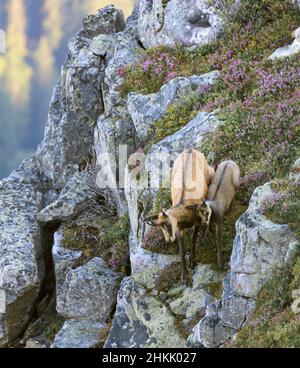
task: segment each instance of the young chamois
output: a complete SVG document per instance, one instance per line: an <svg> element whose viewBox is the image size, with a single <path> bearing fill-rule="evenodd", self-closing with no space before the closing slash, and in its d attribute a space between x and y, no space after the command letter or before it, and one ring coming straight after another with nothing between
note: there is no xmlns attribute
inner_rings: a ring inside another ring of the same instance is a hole
<svg viewBox="0 0 300 368"><path fill-rule="evenodd" d="M187 283L188 274L185 257L184 237L187 230L194 228L191 253L190 254L190 264L194 266L195 249L195 245L201 222L204 222L205 218L198 214L198 208L206 198L209 185L214 174L214 169L209 166L204 155L198 151L194 150L188 150L179 155L174 164L172 176L171 187L172 207L166 211L164 208L160 214L148 217L144 221L153 226L157 226L161 228L167 242L173 242L177 239L179 244L179 248L182 264L182 274L181 278L183 283Z"/></svg>
<svg viewBox="0 0 300 368"><path fill-rule="evenodd" d="M223 269L223 257L222 253L223 233L223 227L224 215L231 209L235 194L240 185L240 170L237 164L232 161L225 161L219 165L209 187L207 200L203 204L199 206L199 215L203 218L204 216L207 228L204 238L207 238L211 223L215 223L218 254L218 262L220 269Z"/></svg>

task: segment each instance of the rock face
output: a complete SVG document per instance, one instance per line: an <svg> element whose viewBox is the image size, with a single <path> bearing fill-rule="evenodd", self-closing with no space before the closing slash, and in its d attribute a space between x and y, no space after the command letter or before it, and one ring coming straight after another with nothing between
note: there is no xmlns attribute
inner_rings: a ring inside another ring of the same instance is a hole
<svg viewBox="0 0 300 368"><path fill-rule="evenodd" d="M179 103L182 99L205 93L206 88L209 88L217 79L220 74L216 71L200 76L194 76L186 78L183 77L174 79L162 87L158 93L148 95L134 94L129 94L128 99L128 109L134 124L134 126L138 136L141 140L145 140L147 137L149 129L154 125L156 121L162 118L167 112L168 107L172 104Z"/></svg>
<svg viewBox="0 0 300 368"><path fill-rule="evenodd" d="M153 296L147 294L147 290L129 278L123 280L118 298L117 310L113 322L111 331L105 346L107 348L141 348L146 347L151 348L158 347L162 348L185 347L186 343L184 339L180 337L174 326L174 318L163 303L159 301Z"/></svg>
<svg viewBox="0 0 300 368"><path fill-rule="evenodd" d="M276 50L269 58L271 60L279 59L281 58L290 57L300 52L300 27L293 32L293 37L295 38L294 42L290 45L288 46L282 47Z"/></svg>
<svg viewBox="0 0 300 368"><path fill-rule="evenodd" d="M295 248L296 240L287 225L283 225L275 224L261 214L260 209L263 202L267 197L273 193L270 184L266 184L255 191L250 202L249 208L239 220L236 225L237 234L234 242L232 255L230 265L230 272L228 276L224 281L224 289L222 301L211 305L207 308L206 315L196 327L190 341L196 345L200 344L206 347L219 347L229 339L234 336L247 320L255 308L255 300L260 290L272 277L275 270L282 269L291 257Z"/></svg>
<svg viewBox="0 0 300 368"><path fill-rule="evenodd" d="M207 0L141 0L139 11L139 32L141 41L145 48L153 47L159 45L175 46L175 44L180 44L186 46L201 46L207 44L216 38L223 28L223 21L221 13L224 8L220 1L219 6L215 6ZM233 11L234 6L230 9L226 9L227 13ZM239 3L239 1L235 1L235 5Z"/></svg>
<svg viewBox="0 0 300 368"><path fill-rule="evenodd" d="M137 59L136 50L139 46L138 41L137 22L138 18L137 9L135 9L132 15L127 21L125 29L114 36L113 41L114 45L112 57L109 59L104 78L103 85L103 96L105 112L99 117L95 131L95 141L94 146L96 151L97 159L98 173L96 182L100 189L109 189L112 201L116 202L119 214L123 214L127 211L127 207L123 190L118 190L124 186L123 178L117 178L116 174L120 165L122 165L122 160L125 160L125 167L127 155L133 153L138 145L136 138L133 124L127 109L126 97L122 95L121 90L123 82L123 76L119 71ZM126 152L120 152L120 146L126 145Z"/></svg>
<svg viewBox="0 0 300 368"><path fill-rule="evenodd" d="M36 216L40 209L42 197L37 188L42 185L39 172L34 159L27 161L8 178L0 182L0 223L1 227L0 236L0 346L4 346L18 337L23 331L30 319L39 293L40 286L44 277L44 268L41 245L41 232L36 220Z"/></svg>
<svg viewBox="0 0 300 368"><path fill-rule="evenodd" d="M87 16L84 20L83 28L69 44L69 53L66 61L62 69L60 80L53 94L44 139L37 152L37 158L40 169L46 176L52 180L55 189L62 189L70 177L91 154L91 148L93 144L93 134L97 119L104 107L102 99L101 86L104 80L105 62L100 56L93 53L94 47L93 39L101 35L111 35L122 30L124 26L124 17L122 12L111 6L101 10L95 15Z"/></svg>
<svg viewBox="0 0 300 368"><path fill-rule="evenodd" d="M194 272L192 286L189 288L173 285L165 292L158 292L154 284L148 283L141 279L141 275L132 272L133 276L123 280L118 297L117 310L113 320L112 328L106 342L105 347L110 348L139 348L143 347L154 348L163 348L186 347L187 343L184 333L189 330L189 324L204 315L206 307L217 299L208 291L209 285L213 282L220 282L220 275L208 267L198 267ZM157 270L153 269L153 273L159 273Z"/></svg>

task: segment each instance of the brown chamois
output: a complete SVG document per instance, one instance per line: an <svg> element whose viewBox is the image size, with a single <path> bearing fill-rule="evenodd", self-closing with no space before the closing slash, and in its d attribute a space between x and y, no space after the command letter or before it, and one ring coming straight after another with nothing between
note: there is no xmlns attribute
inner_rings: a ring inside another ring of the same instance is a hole
<svg viewBox="0 0 300 368"><path fill-rule="evenodd" d="M209 187L207 200L203 204L199 206L199 214L203 218L204 216L207 228L204 238L207 236L212 222L216 225L216 234L218 254L218 262L220 269L223 269L223 257L222 253L223 233L223 227L224 215L231 210L232 205L236 192L240 185L240 170L237 164L232 161L225 161L219 165Z"/></svg>
<svg viewBox="0 0 300 368"><path fill-rule="evenodd" d="M157 226L161 228L164 234L166 242L173 242L177 239L179 244L179 248L182 264L182 282L187 284L188 274L186 264L185 255L184 236L187 229L194 228L192 246L190 257L190 264L194 266L195 246L200 224L206 220L197 210L207 196L208 187L214 174L214 169L209 166L204 155L198 151L194 150L188 150L179 155L174 164L172 175L171 187L172 207L166 211L164 208L160 214L148 217L144 221L153 226Z"/></svg>

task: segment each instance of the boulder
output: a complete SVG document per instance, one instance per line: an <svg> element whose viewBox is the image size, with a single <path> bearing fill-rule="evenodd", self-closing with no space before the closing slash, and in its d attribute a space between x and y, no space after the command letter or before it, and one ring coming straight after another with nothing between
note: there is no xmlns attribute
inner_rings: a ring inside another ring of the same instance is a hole
<svg viewBox="0 0 300 368"><path fill-rule="evenodd" d="M216 39L216 38L222 30L224 25L224 19L221 12L229 14L233 12L239 0L234 1L232 6L225 7L226 2L218 2L219 6L215 6L208 0L141 0L139 11L139 22L138 26L141 42L145 48L154 47L158 45L174 46L177 44L185 46L201 46L207 44Z"/></svg>
<svg viewBox="0 0 300 368"><path fill-rule="evenodd" d="M95 202L97 198L97 192L93 189L95 180L93 176L86 171L75 174L71 177L57 199L48 206L43 209L38 215L38 221L45 223L65 222L73 219L79 215L83 211L94 201Z"/></svg>
<svg viewBox="0 0 300 368"><path fill-rule="evenodd" d="M138 284L131 278L127 278L123 280L118 297L117 310L114 317L111 331L105 344L105 348L163 348L186 347L186 343L185 339L181 337L175 326L175 319L164 304L155 297L147 293L147 290Z"/></svg>
<svg viewBox="0 0 300 368"><path fill-rule="evenodd" d="M219 76L219 71L214 71L200 76L183 77L175 78L163 86L158 93L147 95L145 95L134 93L129 94L128 99L127 106L135 127L136 132L140 140L146 140L148 135L149 129L154 125L156 121L162 118L167 112L169 106L175 103L180 103L181 100L193 96L205 93L206 88L214 84Z"/></svg>
<svg viewBox="0 0 300 368"><path fill-rule="evenodd" d="M92 51L95 46L95 37L107 35L108 41L111 40L111 35L121 31L124 27L124 14L112 5L98 11L96 15L87 16L83 22L83 29L69 42L69 53L62 69L60 79L52 97L44 139L39 147L36 155L39 167L44 174L53 181L53 189L62 189L70 177L77 171L79 166L91 155L91 148L93 144L93 133L98 117L104 108L102 98L101 86L104 80L105 62L98 54L101 53L98 46L97 54ZM104 53L108 45L104 45ZM92 42L92 49L89 48Z"/></svg>
<svg viewBox="0 0 300 368"><path fill-rule="evenodd" d="M273 192L270 184L266 184L255 191L253 195L248 209L239 220L236 225L237 235L234 242L231 260L231 286L234 292L245 297L255 298L262 287L272 276L274 271L283 268L285 264L286 256L289 251L289 247L296 241L295 237L287 225L276 224L271 221L261 214L260 209L265 199L274 193Z"/></svg>
<svg viewBox="0 0 300 368"><path fill-rule="evenodd" d="M64 325L60 331L56 336L52 348L67 348L72 349L76 348L87 349L94 348L100 342L102 335L104 325L98 322L91 321L87 321L67 320Z"/></svg>
<svg viewBox="0 0 300 368"><path fill-rule="evenodd" d="M108 268L105 263L101 258L94 258L86 264L75 269L68 268L66 272L64 281L57 289L57 310L59 314L68 319L92 320L96 321L105 322L109 317L116 302L117 294L122 276Z"/></svg>

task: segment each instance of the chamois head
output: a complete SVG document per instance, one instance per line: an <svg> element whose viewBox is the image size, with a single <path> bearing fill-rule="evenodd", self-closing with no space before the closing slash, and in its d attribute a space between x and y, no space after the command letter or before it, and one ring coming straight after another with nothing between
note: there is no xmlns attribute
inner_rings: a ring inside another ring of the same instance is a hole
<svg viewBox="0 0 300 368"><path fill-rule="evenodd" d="M176 239L176 235L178 230L182 230L185 228L190 228L195 225L201 223L205 223L204 219L205 218L197 214L202 212L198 210L198 205L192 205L192 206L181 204L167 210L163 209L160 213L146 218L144 222L152 226L160 227L163 232L166 242L174 242Z"/></svg>
<svg viewBox="0 0 300 368"><path fill-rule="evenodd" d="M165 239L166 243L174 242L175 240L176 239L172 237L172 216L170 216L167 210L163 209L160 213L149 217L145 218L144 222L151 226L160 227L163 232Z"/></svg>

